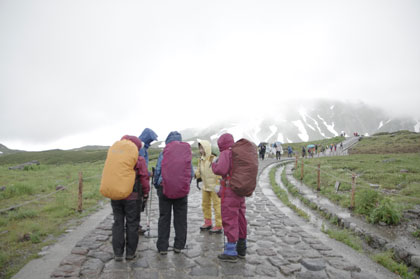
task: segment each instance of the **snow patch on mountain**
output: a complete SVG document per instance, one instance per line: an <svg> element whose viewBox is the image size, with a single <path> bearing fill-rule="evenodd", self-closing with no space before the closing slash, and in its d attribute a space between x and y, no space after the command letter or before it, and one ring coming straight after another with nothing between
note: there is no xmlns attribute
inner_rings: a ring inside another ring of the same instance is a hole
<svg viewBox="0 0 420 279"><path fill-rule="evenodd" d="M313 121L314 121L315 124L319 133L325 138L326 138L328 137L324 134L319 126L318 121L317 121L313 118L307 115L307 117L311 119Z"/></svg>
<svg viewBox="0 0 420 279"><path fill-rule="evenodd" d="M334 129L334 123L333 121L331 125L327 124L327 123L319 114L317 115L318 117L324 124L329 131L336 136L338 136L338 134Z"/></svg>
<svg viewBox="0 0 420 279"><path fill-rule="evenodd" d="M383 121L380 121L379 125L377 129L379 130L383 125Z"/></svg>
<svg viewBox="0 0 420 279"><path fill-rule="evenodd" d="M420 132L420 122L418 119L417 122L415 126L414 127L414 131L418 133Z"/></svg>
<svg viewBox="0 0 420 279"><path fill-rule="evenodd" d="M288 144L289 143L293 143L293 141L288 138L287 139Z"/></svg>
<svg viewBox="0 0 420 279"><path fill-rule="evenodd" d="M335 106L336 105L332 105L331 107L330 105L330 110L333 110Z"/></svg>
<svg viewBox="0 0 420 279"><path fill-rule="evenodd" d="M230 133L234 137L235 141L244 138L254 142L258 142L262 139L259 139L258 134L261 130L261 119L256 119L249 121L244 121L239 123L235 123L229 127L221 130L217 133L211 136L209 139L214 140L218 138L225 133ZM275 131L271 130L272 134L271 136L276 135L277 127L273 125L269 129L276 129Z"/></svg>
<svg viewBox="0 0 420 279"><path fill-rule="evenodd" d="M298 137L303 141L305 141L305 142L309 140L309 136L302 121L300 120L295 120L297 121L292 121L292 125L293 123L298 129L300 133L298 133Z"/></svg>
<svg viewBox="0 0 420 279"><path fill-rule="evenodd" d="M307 116L306 111L302 108L300 108L299 111L299 113L305 124L314 131L316 131L314 127L309 124L306 118Z"/></svg>

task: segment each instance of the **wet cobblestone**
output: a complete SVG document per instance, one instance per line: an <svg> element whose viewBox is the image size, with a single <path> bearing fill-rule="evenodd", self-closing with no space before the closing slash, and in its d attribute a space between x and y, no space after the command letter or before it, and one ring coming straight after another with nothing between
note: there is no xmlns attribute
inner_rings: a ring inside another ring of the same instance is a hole
<svg viewBox="0 0 420 279"><path fill-rule="evenodd" d="M112 215L105 218L101 224L82 239L69 251L69 255L65 258L52 274L51 278L161 278L286 278L301 279L308 278L312 279L321 278L368 278L375 279L374 270L362 270L339 252L335 252L331 247L319 240L310 233L300 228L295 221L284 214L264 195L259 186L251 198L247 198L248 242L247 259L241 259L236 263L219 262L217 255L222 252L224 244L223 234L211 235L207 232L201 232L199 228L203 221L201 207L201 193L192 185L189 199L187 248L178 254L171 251L166 255L160 255L156 250L158 211L158 204L155 191L153 194L151 216L151 231L144 236L140 236L136 259L131 261L114 262L111 241ZM261 169L274 161L268 160L260 163ZM170 244L173 243L174 234L171 226ZM146 216L142 213L142 225L146 224Z"/></svg>

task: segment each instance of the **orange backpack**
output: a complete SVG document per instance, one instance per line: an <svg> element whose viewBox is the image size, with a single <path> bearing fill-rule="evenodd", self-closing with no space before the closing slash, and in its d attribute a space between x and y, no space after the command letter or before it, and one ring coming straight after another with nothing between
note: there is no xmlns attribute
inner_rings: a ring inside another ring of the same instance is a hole
<svg viewBox="0 0 420 279"><path fill-rule="evenodd" d="M109 148L103 171L100 189L100 194L113 200L119 200L127 198L133 191L136 176L134 168L138 159L138 149L136 145L129 140L121 140L116 142Z"/></svg>

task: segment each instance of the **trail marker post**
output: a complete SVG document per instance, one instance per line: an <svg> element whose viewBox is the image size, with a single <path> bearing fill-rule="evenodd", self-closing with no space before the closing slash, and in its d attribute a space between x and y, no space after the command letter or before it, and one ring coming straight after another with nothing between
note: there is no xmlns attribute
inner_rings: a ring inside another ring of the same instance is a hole
<svg viewBox="0 0 420 279"><path fill-rule="evenodd" d="M82 206L83 194L83 183L82 172L79 172L79 184L78 201L78 212L82 212L83 209L82 208L83 204Z"/></svg>
<svg viewBox="0 0 420 279"><path fill-rule="evenodd" d="M317 173L317 191L318 191L322 190L320 188L320 163L318 164Z"/></svg>
<svg viewBox="0 0 420 279"><path fill-rule="evenodd" d="M350 208L353 209L355 208L355 198L356 182L356 176L354 172L352 175L352 187L351 200L351 204Z"/></svg>
<svg viewBox="0 0 420 279"><path fill-rule="evenodd" d="M304 174L304 160L302 157L301 170L301 180L303 180Z"/></svg>

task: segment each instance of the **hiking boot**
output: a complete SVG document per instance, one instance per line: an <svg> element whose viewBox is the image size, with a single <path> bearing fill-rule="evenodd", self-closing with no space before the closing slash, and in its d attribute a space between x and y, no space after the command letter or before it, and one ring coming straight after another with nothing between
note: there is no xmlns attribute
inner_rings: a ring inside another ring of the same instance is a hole
<svg viewBox="0 0 420 279"><path fill-rule="evenodd" d="M168 251L159 251L160 255L167 255Z"/></svg>
<svg viewBox="0 0 420 279"><path fill-rule="evenodd" d="M134 260L136 258L136 254L132 255L126 255L125 259L128 261L130 260Z"/></svg>
<svg viewBox="0 0 420 279"><path fill-rule="evenodd" d="M218 226L216 226L209 230L209 233L211 234L215 233L213 234L221 234L222 232L222 227Z"/></svg>
<svg viewBox="0 0 420 279"><path fill-rule="evenodd" d="M200 228L201 231L208 230L212 228L212 223L211 219L205 219L205 222Z"/></svg>
<svg viewBox="0 0 420 279"><path fill-rule="evenodd" d="M225 244L224 252L223 253L218 255L218 258L223 261L235 263L238 259L236 248L236 243L234 242L229 242Z"/></svg>
<svg viewBox="0 0 420 279"><path fill-rule="evenodd" d="M224 254L219 254L218 257L219 260L226 262L236 263L238 260L238 256L232 256Z"/></svg>
<svg viewBox="0 0 420 279"><path fill-rule="evenodd" d="M179 253L181 253L181 249L175 248L173 248L173 251L178 254Z"/></svg>
<svg viewBox="0 0 420 279"><path fill-rule="evenodd" d="M116 262L120 262L123 261L123 257L121 256L115 256L114 259Z"/></svg>
<svg viewBox="0 0 420 279"><path fill-rule="evenodd" d="M247 243L246 239L239 239L237 243L236 250L239 258L244 259L246 255L246 248L247 250L246 241Z"/></svg>

